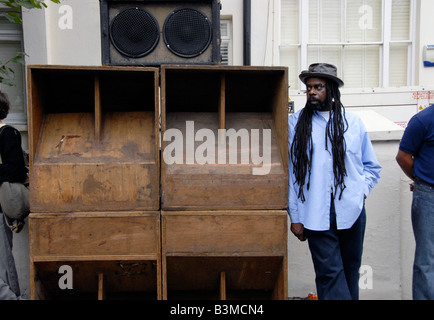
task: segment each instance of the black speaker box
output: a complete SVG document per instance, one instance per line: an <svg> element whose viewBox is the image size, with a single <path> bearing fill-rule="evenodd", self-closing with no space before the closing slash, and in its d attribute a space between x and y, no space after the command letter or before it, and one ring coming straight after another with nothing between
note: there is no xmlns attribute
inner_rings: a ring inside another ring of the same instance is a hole
<svg viewBox="0 0 434 320"><path fill-rule="evenodd" d="M220 0L186 0L182 1L174 0L160 1L142 0L138 1L100 0L101 14L102 57L104 65L147 66L152 66L166 64L195 64L208 65L219 64L221 59L220 48Z"/></svg>

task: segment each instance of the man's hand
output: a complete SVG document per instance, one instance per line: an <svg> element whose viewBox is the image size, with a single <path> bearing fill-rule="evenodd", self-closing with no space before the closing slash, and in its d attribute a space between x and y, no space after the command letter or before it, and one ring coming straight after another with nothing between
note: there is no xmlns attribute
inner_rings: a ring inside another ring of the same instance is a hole
<svg viewBox="0 0 434 320"><path fill-rule="evenodd" d="M305 237L304 232L304 228L303 224L299 223L292 223L291 226L291 232L301 241L306 241L307 238Z"/></svg>

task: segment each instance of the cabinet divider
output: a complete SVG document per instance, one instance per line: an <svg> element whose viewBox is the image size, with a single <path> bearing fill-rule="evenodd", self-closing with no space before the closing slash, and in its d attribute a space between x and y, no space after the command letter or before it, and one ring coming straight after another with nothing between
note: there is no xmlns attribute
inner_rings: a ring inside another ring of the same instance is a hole
<svg viewBox="0 0 434 320"><path fill-rule="evenodd" d="M95 140L96 142L100 142L101 138L102 124L102 117L101 102L100 85L99 76L95 75L94 79L95 97Z"/></svg>
<svg viewBox="0 0 434 320"><path fill-rule="evenodd" d="M225 272L221 272L220 275L220 300L226 300L226 274Z"/></svg>
<svg viewBox="0 0 434 320"><path fill-rule="evenodd" d="M224 73L221 75L220 96L218 110L219 125L219 129L226 129L225 118L226 90L226 77ZM219 141L222 145L223 144L225 140L225 135L224 131L220 131L219 137Z"/></svg>

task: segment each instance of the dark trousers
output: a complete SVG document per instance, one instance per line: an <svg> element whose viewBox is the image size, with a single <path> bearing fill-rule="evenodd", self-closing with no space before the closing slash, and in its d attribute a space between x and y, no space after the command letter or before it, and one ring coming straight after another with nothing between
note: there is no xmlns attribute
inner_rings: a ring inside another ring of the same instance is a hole
<svg viewBox="0 0 434 320"><path fill-rule="evenodd" d="M413 193L412 212L412 222L416 245L415 256L413 270L413 300L434 300L434 186L420 180L416 179Z"/></svg>
<svg viewBox="0 0 434 320"><path fill-rule="evenodd" d="M316 231L306 230L306 234L313 261L316 277L315 281L319 300L359 300L359 271L361 264L364 237L366 222L366 214L364 206L358 219L350 229L342 230L337 230L335 209L332 201L330 216L330 229L327 231Z"/></svg>
<svg viewBox="0 0 434 320"><path fill-rule="evenodd" d="M6 224L5 219L3 215L0 210L0 300L13 300L18 299L20 295L20 291L15 263L12 251L12 232Z"/></svg>

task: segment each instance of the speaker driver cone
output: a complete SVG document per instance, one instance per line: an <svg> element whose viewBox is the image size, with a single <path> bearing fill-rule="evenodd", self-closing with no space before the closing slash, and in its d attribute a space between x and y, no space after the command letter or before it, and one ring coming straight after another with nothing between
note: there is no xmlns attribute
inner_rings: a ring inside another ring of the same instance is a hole
<svg viewBox="0 0 434 320"><path fill-rule="evenodd" d="M123 55L134 58L142 57L153 51L159 41L159 34L160 34L158 22L153 15L146 10L134 7L126 9L117 14L112 21L110 28L110 35L113 46Z"/></svg>
<svg viewBox="0 0 434 320"><path fill-rule="evenodd" d="M212 30L210 21L204 14L197 10L188 8L184 8L173 11L166 19L163 29L163 37L168 49L176 55L186 58L192 58L201 55L208 47L211 41L212 35Z"/></svg>

